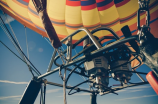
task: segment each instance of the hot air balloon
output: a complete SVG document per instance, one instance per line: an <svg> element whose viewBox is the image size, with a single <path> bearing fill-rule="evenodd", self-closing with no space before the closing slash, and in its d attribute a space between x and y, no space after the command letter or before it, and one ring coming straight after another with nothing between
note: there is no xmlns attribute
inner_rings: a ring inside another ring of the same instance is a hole
<svg viewBox="0 0 158 104"><path fill-rule="evenodd" d="M30 81L29 85L22 98L20 104L30 103L34 103L34 99L35 100L40 89L41 83L45 83L60 86L65 86L65 88L71 89L69 95L82 91L88 92L92 93L91 98L92 104L96 104L96 93L100 93L102 95L109 93L115 93L115 91L124 88L122 87L112 89L108 87L109 81L109 73L111 73L112 78L116 80L121 82L121 86L126 85L129 81L133 73L142 74L135 71L136 68L142 64L143 57L147 57L144 62L151 64L152 58L148 58L146 50L151 46L154 48L152 52L157 55L156 47L151 44L147 46L144 37L140 35L139 39L142 39L141 44L135 41L138 37L131 35L135 35L143 29L142 25L147 24L150 26L150 32L144 30L144 33L149 34L153 34L154 37L146 36L150 38L147 42L152 42L152 39L158 38L157 32L158 22L158 0L151 0L148 7L147 1L143 1L141 6L141 0L132 0L47 0L46 8L49 19L56 32L57 35L61 41L63 43L67 45L67 50L60 52L59 50L55 50L50 63L54 62L58 68L53 71L49 70L48 69L48 73L39 76ZM49 37L43 25L39 16L38 8L35 7L35 3L31 0L0 0L0 6L3 11L18 21L25 26L35 31L44 37ZM73 87L67 86L66 85L69 78L73 72L84 76L88 76L89 80L82 82L84 83L88 82L92 82L95 87L100 90L94 91L81 89L76 87L82 84L81 83ZM61 85L41 80L44 77L55 72L55 71L59 71L60 75L63 79L65 85ZM75 45L83 45L84 50L76 56L71 57L71 50L77 46ZM64 65L60 65L55 61L60 57L62 60L62 55L66 53L68 54L67 59L66 58L67 64L62 61ZM64 79L60 72L63 69L71 71L67 79ZM140 49L144 56L139 56L138 57L137 53ZM74 70L79 67L82 70L80 74ZM76 58L83 53L85 55L76 60ZM67 68L72 65L77 66L73 69ZM30 97L30 92L37 87L37 88L33 93ZM103 49L102 45L108 41L108 43ZM124 45L118 46L119 41L123 43ZM79 66L84 63L84 70ZM131 54L128 50L132 50L135 54ZM155 64L150 65L155 72L154 66ZM71 93L72 90L76 90L77 92ZM145 82L138 84L144 84L148 83L143 80ZM55 58L57 51L59 55ZM26 101L31 98L30 102ZM101 39L105 37L105 35L107 39ZM112 40L120 40L114 42ZM129 48L129 44L130 44L132 48ZM136 86L132 84L128 86ZM95 81L90 81L95 78ZM84 74L86 71L88 74ZM124 43L128 42L126 45ZM75 64L81 62L77 65ZM125 35L125 39L123 38ZM44 1L46 0L39 0ZM155 86L156 84L152 85Z"/></svg>

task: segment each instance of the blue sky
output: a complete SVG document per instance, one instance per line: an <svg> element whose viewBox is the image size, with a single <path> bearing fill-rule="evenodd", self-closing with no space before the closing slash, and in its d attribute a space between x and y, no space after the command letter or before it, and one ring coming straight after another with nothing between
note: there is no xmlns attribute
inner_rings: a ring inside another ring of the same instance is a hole
<svg viewBox="0 0 158 104"><path fill-rule="evenodd" d="M19 102L21 95L22 95L27 84L32 77L29 71L28 70L27 65L25 64L15 56L7 49L1 44L0 45L0 98L0 104L16 104ZM147 85L140 86L128 88L118 91L118 95L110 94L102 96L98 95L97 98L97 104L103 104L107 103L116 104L150 104L157 104L158 98L158 97L151 87L151 86L147 84ZM48 43L42 36L27 28L26 28L28 44L29 48L29 58L31 61L35 66L41 73L45 73L48 67L49 62L53 52L53 49ZM53 86L47 85L46 104L53 104L51 103L63 104L63 96L62 98L63 93L62 88L57 87ZM24 26L12 18L8 16L7 16L14 31L25 54L27 54L26 42L25 31ZM68 104L86 104L90 103L90 98L88 93L81 92L81 93L76 94L71 96L67 95L67 100ZM0 40L4 43L16 53L18 54L18 53L10 41L1 28L0 29ZM75 74L74 73L70 79L69 84L70 85L74 85L84 80L79 76ZM46 78L50 81L58 83L62 83L61 79L58 74L59 73L56 73ZM150 70L147 66L143 65L137 69L138 71L149 72ZM140 82L140 79L135 75L133 75L132 78L131 82ZM110 84L117 84L120 82L117 82L112 79L110 79ZM89 85L85 84L80 87L87 89ZM35 103L35 104L39 104L39 95ZM83 48L80 46L78 46L77 51L81 50ZM0 10L0 15L3 16L1 11ZM54 65L52 69L56 67Z"/></svg>

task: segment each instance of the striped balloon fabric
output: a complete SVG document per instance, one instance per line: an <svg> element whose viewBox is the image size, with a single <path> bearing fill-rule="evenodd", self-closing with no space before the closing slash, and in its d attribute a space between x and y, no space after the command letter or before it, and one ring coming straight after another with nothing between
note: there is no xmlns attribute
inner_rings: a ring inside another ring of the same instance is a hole
<svg viewBox="0 0 158 104"><path fill-rule="evenodd" d="M91 31L92 30L99 27L107 27L112 28L120 37L122 34L120 30L123 26L128 25L133 33L134 34L136 34L137 28L137 11L139 7L138 2L138 0L47 0L47 11L51 21L60 39L61 39L69 35L76 30L81 27L85 27ZM22 24L29 28L46 37L46 35L40 19L39 18L35 8L32 2L32 0L0 0L0 4L3 11L14 18ZM158 26L158 0L150 0L150 13L151 17L150 21L151 25L151 31L157 38L158 36L156 33L156 29ZM110 35L110 33L106 31L100 31L94 34L95 36L101 37L106 35ZM85 35L85 34L86 33L82 32L72 38L75 41L79 39ZM145 13L141 13L140 15L140 19L141 25L145 23Z"/></svg>

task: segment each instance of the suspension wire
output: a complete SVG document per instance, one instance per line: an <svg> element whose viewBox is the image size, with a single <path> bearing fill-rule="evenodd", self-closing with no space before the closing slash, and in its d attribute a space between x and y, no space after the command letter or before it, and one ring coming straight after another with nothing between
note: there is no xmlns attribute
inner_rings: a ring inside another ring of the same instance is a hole
<svg viewBox="0 0 158 104"><path fill-rule="evenodd" d="M26 63L29 68L29 70L33 76L34 76L34 75L27 63L22 54L18 48L13 41L9 35L6 29L5 28L4 26L3 28L2 22L0 25L3 30L9 38L19 53L22 58L23 59L19 58L22 60ZM5 44L4 46L6 46ZM10 48L9 50L11 50ZM16 54L16 56L17 56L17 55ZM18 55L18 57L19 57L19 56Z"/></svg>
<svg viewBox="0 0 158 104"><path fill-rule="evenodd" d="M45 37L43 38L52 46L49 40Z"/></svg>
<svg viewBox="0 0 158 104"><path fill-rule="evenodd" d="M63 82L63 92L64 100L64 104L67 104L66 95L66 67L65 69L63 78L61 75ZM65 60L64 62L65 56L63 59L63 56L58 50L57 48L56 50L60 57L63 64L65 64ZM49 40L45 37L43 38L52 46ZM63 48L63 47L62 46L62 48ZM59 48L59 50L60 50L60 49Z"/></svg>
<svg viewBox="0 0 158 104"><path fill-rule="evenodd" d="M34 68L38 73L38 75L42 75L41 74L29 60L26 56L18 45L17 43L12 36L10 32L6 26L2 18L1 17L0 15L1 22L1 26L3 30L11 41L21 56L24 60L27 60L26 63L28 62L27 61L34 67ZM28 67L30 66L27 64L28 65ZM3 26L4 26L4 27L3 28ZM29 69L29 70L30 70L31 69Z"/></svg>
<svg viewBox="0 0 158 104"><path fill-rule="evenodd" d="M82 78L83 77L83 81L85 79L86 80L83 76L81 77L81 75L78 75ZM80 72L78 68L77 67L77 71ZM61 46L63 50L65 49ZM76 53L77 54L76 50L74 49ZM75 68L73 66L70 67ZM83 68L83 65L82 66Z"/></svg>
<svg viewBox="0 0 158 104"><path fill-rule="evenodd" d="M82 78L80 79L83 79L84 81L88 80L84 78L86 77L84 77L80 75L78 75ZM87 85L91 88L90 84L87 82ZM77 52L74 48L74 50L77 55ZM80 72L78 68L77 67L77 71ZM63 50L65 49L61 46L61 47ZM73 66L70 67L75 68ZM81 65L82 67L84 66L82 65ZM92 89L93 89L93 88L92 87Z"/></svg>
<svg viewBox="0 0 158 104"><path fill-rule="evenodd" d="M66 86L64 86L66 83L66 68L65 70L63 79L63 83L64 97L64 103L66 104L67 103L66 100L66 89L65 91ZM58 50L57 51L58 53L61 58L62 62L65 63L63 59L62 60L62 56ZM47 42L52 46L49 40L46 40L48 39L44 37ZM84 81L86 80L83 76L79 75ZM90 88L90 85L87 81L87 84ZM77 67L77 71L80 72L78 68ZM63 50L65 49L61 46L61 47ZM75 49L76 55L77 53ZM73 68L72 65L71 67ZM64 57L64 59L65 59L65 58ZM64 79L64 77L65 77L65 78Z"/></svg>
<svg viewBox="0 0 158 104"><path fill-rule="evenodd" d="M24 60L15 53L7 46L1 41L0 42L0 43L6 47L9 51L22 61L26 64L27 64L25 60ZM39 74L35 71L37 70L35 70L30 66L28 66L32 69L31 72L31 73L34 77L34 75L32 71L33 70L36 74Z"/></svg>
<svg viewBox="0 0 158 104"><path fill-rule="evenodd" d="M26 26L24 26L25 31L26 43L27 53L28 61L29 59L29 55L28 42L27 37ZM29 68L30 69L29 65L30 67L30 65L31 64L27 63Z"/></svg>
<svg viewBox="0 0 158 104"><path fill-rule="evenodd" d="M64 100L64 104L67 104L66 95L66 70L67 72L66 67L64 71L63 84L63 92ZM56 50L58 53L61 59L63 64L65 65L65 63L60 52L59 52L57 48Z"/></svg>
<svg viewBox="0 0 158 104"><path fill-rule="evenodd" d="M68 76L66 80L66 86L67 84L67 83L70 77L77 68L79 66L85 62L86 61L82 61L82 62L75 66L76 67L72 69Z"/></svg>
<svg viewBox="0 0 158 104"><path fill-rule="evenodd" d="M22 49L16 36L11 25L10 26L10 22L8 20L7 15L6 17L5 12L3 12L5 19L6 19L9 26L13 34L14 38L17 43L17 44L21 50L22 50ZM23 55L20 56L27 62L27 66L28 66L29 70L31 70L29 66L28 65L28 63Z"/></svg>
<svg viewBox="0 0 158 104"><path fill-rule="evenodd" d="M81 76L80 77L85 81L89 78L86 79L85 77ZM86 82L89 87L91 88L90 84L87 82ZM77 55L77 52L75 48L74 50ZM78 73L79 71L79 69L77 68ZM84 66L82 65L81 65L82 67ZM92 87L92 89L93 89L93 88Z"/></svg>
<svg viewBox="0 0 158 104"><path fill-rule="evenodd" d="M1 24L1 27L11 41L19 53L23 59L24 61L24 58L22 54L18 48L18 46L16 44L15 40L11 39L13 38L7 27L5 26L3 21L1 17L0 15L1 22L0 26ZM26 60L25 59L25 61L26 61Z"/></svg>
<svg viewBox="0 0 158 104"><path fill-rule="evenodd" d="M24 60L24 58L22 56L22 55L18 49L15 45L15 44L9 35L7 31L6 29L5 31L5 26L4 28L1 22L0 21L1 24L0 25L3 30L8 37L11 41L19 53L23 59Z"/></svg>
<svg viewBox="0 0 158 104"><path fill-rule="evenodd" d="M16 54L8 47L1 41L0 41L4 46L16 56L26 64L27 64L26 60L23 59ZM30 65L29 67L31 68L30 72L31 72L32 76L34 76L33 72L32 71L33 69L33 71L37 74L38 74ZM6 34L8 34L4 29L4 27L0 27L3 29ZM19 51L18 49L18 51L21 56L21 53ZM1 26L1 23L0 25ZM16 48L17 48L17 47L16 46Z"/></svg>
<svg viewBox="0 0 158 104"><path fill-rule="evenodd" d="M27 64L27 66L28 66L29 70L34 77L34 74L31 72L30 66L28 64L27 61L25 59L20 49L18 48L16 41L14 39L9 31L7 28L4 24L2 25L2 23L4 23L4 21L2 20L2 18L0 17L1 18L1 24L0 25L4 32L5 32L8 37L11 41L19 53L21 55L22 59L25 61L26 64ZM4 25L4 26L3 25ZM5 26L5 27L4 27ZM10 34L10 35L9 35Z"/></svg>
<svg viewBox="0 0 158 104"><path fill-rule="evenodd" d="M27 37L26 26L24 26L25 32L26 42L27 54L29 60L29 55L28 42Z"/></svg>
<svg viewBox="0 0 158 104"><path fill-rule="evenodd" d="M4 13L4 17L5 17L10 28L16 41L21 50L23 49L21 47L16 36L11 25L10 26L10 22L8 20L7 15L6 17L5 12L2 13Z"/></svg>
<svg viewBox="0 0 158 104"><path fill-rule="evenodd" d="M11 52L22 61L25 63L27 62L25 61L15 53L7 46L1 41L0 41L2 45L3 45Z"/></svg>

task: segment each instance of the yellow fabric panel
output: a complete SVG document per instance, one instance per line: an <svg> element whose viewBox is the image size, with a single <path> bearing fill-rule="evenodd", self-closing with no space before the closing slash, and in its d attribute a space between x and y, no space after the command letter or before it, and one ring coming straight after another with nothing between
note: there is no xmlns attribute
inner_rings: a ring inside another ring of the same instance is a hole
<svg viewBox="0 0 158 104"><path fill-rule="evenodd" d="M84 11L86 10L81 10L82 17L83 25L87 27L92 27L90 26L95 25L101 22L100 21L100 20L97 8L93 8L95 9L88 10Z"/></svg>
<svg viewBox="0 0 158 104"><path fill-rule="evenodd" d="M47 0L47 9L48 9L50 5L49 5L51 0Z"/></svg>
<svg viewBox="0 0 158 104"><path fill-rule="evenodd" d="M29 20L30 20L29 17L28 13L27 6L24 5L17 2L15 1L17 0L6 0L7 3L10 8L16 13L17 13L23 17ZM31 1L32 0L30 0L30 1Z"/></svg>
<svg viewBox="0 0 158 104"><path fill-rule="evenodd" d="M120 26L121 28L125 26L126 25L130 26L131 25L132 25L137 22L137 16L135 17L130 20L120 24ZM137 28L137 27L136 26L136 28Z"/></svg>
<svg viewBox="0 0 158 104"><path fill-rule="evenodd" d="M36 15L29 11L28 14L32 22L37 26L41 28L43 28L43 25L38 15ZM29 3L28 7L30 8L35 12L36 12L35 8L33 4L32 0L30 0Z"/></svg>
<svg viewBox="0 0 158 104"><path fill-rule="evenodd" d="M117 7L118 12L121 20L122 17L123 18L127 17L136 12L137 12L138 8L139 8L138 1L139 0L130 0L129 2L124 5L123 5L119 7Z"/></svg>
<svg viewBox="0 0 158 104"><path fill-rule="evenodd" d="M67 6L66 4L65 13L65 22L71 24L78 25L82 24L81 13L81 6Z"/></svg>
<svg viewBox="0 0 158 104"><path fill-rule="evenodd" d="M121 27L121 28L126 25L130 26L131 25L132 25L137 22L137 11L139 7L138 2L137 0L130 0L129 2L124 5L123 5L119 7L117 7L118 12L119 14L120 20L127 20L123 22L122 21L120 25ZM130 17L131 15L131 19Z"/></svg>
<svg viewBox="0 0 158 104"><path fill-rule="evenodd" d="M155 6L155 7L150 10L150 14L151 14L157 10L158 10L158 5ZM157 12L157 14L158 14L158 13Z"/></svg>
<svg viewBox="0 0 158 104"><path fill-rule="evenodd" d="M149 6L150 5L154 2L158 0L150 0Z"/></svg>
<svg viewBox="0 0 158 104"><path fill-rule="evenodd" d="M87 10L81 10L83 25L83 26L89 29L90 30L92 30L98 27L101 27L99 15L97 8L93 8L95 9ZM102 31L100 31L94 34L94 35L99 37L102 36L103 36L103 35Z"/></svg>
<svg viewBox="0 0 158 104"><path fill-rule="evenodd" d="M53 25L56 31L60 38L60 35L64 35L67 36L68 34L67 29L66 31L65 20L65 6L66 0L50 0L48 6L47 11L49 16L51 20L51 21L55 21L57 23L53 23Z"/></svg>
<svg viewBox="0 0 158 104"><path fill-rule="evenodd" d="M61 26L53 25L54 29L55 28L57 35L61 38L63 38L69 35L67 32L67 31L65 27L66 26Z"/></svg>
<svg viewBox="0 0 158 104"><path fill-rule="evenodd" d="M93 34L94 35L98 37L101 37L106 35L108 34L103 34L103 31L99 31Z"/></svg>
<svg viewBox="0 0 158 104"><path fill-rule="evenodd" d="M113 6L105 10L101 11L99 11L99 15L101 24L104 28L104 26L111 28L115 31L119 31L120 29L119 15L117 11L117 9L115 5L113 5ZM109 32L105 31L103 31L103 36L110 34ZM108 26L108 24L111 24L111 25ZM112 24L112 22L113 23L115 24L113 24ZM119 21L117 22L115 21ZM114 23L114 22L116 22L116 23Z"/></svg>
<svg viewBox="0 0 158 104"><path fill-rule="evenodd" d="M47 11L50 17L54 19L61 20L65 20L65 1L67 0L50 0L49 5L48 3L48 7L49 7Z"/></svg>
<svg viewBox="0 0 158 104"><path fill-rule="evenodd" d="M99 15L101 24L109 23L117 19L118 17L119 19L119 13L118 15L117 9L115 5L112 6L112 7L102 11L99 11Z"/></svg>
<svg viewBox="0 0 158 104"><path fill-rule="evenodd" d="M14 15L16 15L13 11L13 10L8 7L4 6L6 5L1 4L1 6L5 8ZM7 1L5 0L0 0L4 3L7 4Z"/></svg>
<svg viewBox="0 0 158 104"><path fill-rule="evenodd" d="M65 18L66 28L68 32L68 34L70 34L77 30L79 28L83 27L81 15L81 6L70 6L66 5L65 12ZM76 40L84 36L84 32L83 35L81 31L80 33L79 33L72 38Z"/></svg>

